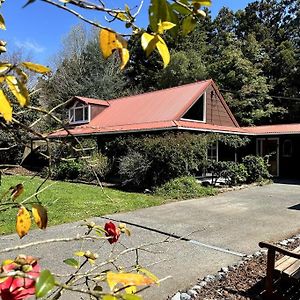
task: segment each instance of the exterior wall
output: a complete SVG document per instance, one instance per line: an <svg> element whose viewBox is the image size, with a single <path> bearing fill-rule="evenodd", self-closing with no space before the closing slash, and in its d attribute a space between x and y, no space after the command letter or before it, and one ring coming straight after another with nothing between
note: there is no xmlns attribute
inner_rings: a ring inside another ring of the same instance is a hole
<svg viewBox="0 0 300 300"><path fill-rule="evenodd" d="M225 108L218 95L218 94L212 85L207 88L206 93L206 123L211 124L225 126L231 126L236 127L235 123L233 121Z"/></svg>
<svg viewBox="0 0 300 300"><path fill-rule="evenodd" d="M108 107L104 106L96 105L91 105L91 120L93 119L101 112L106 108Z"/></svg>
<svg viewBox="0 0 300 300"><path fill-rule="evenodd" d="M256 147L256 141L259 139L272 139L276 138L279 139L278 151L279 151L278 159L279 177L292 178L300 178L300 158L298 154L300 153L300 136L294 135L271 135L269 136L261 136L253 138L251 144ZM290 142L291 146L291 151L288 155L284 149L284 145L286 141ZM257 154L257 149L254 150L252 146L251 154Z"/></svg>

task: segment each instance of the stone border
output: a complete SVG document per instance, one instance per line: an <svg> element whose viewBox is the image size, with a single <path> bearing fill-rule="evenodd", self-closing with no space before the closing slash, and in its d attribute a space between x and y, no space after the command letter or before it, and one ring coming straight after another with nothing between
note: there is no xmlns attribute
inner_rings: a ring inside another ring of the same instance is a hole
<svg viewBox="0 0 300 300"><path fill-rule="evenodd" d="M228 274L228 273L233 272L239 267L244 265L250 260L258 257L267 253L267 249L262 249L257 251L251 255L248 255L242 258L241 260L234 264L229 266L223 267L215 274L210 274L201 279L194 285L190 288L184 291L179 291L174 295L167 299L174 300L191 300L197 298L198 292L202 290L207 284L211 282L224 280ZM290 244L295 242L296 240L300 240L300 233L290 238L286 239L275 243L282 246L286 246Z"/></svg>

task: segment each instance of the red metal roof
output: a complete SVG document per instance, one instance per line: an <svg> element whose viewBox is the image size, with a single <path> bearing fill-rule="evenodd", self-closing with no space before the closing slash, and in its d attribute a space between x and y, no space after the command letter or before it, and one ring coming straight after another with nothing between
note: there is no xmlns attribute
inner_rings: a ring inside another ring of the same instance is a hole
<svg viewBox="0 0 300 300"><path fill-rule="evenodd" d="M234 126L223 126L210 124L198 121L182 120L181 118L184 114L211 84L217 90L216 86L212 80L207 80L172 88L126 97L106 101L81 97L73 97L88 104L94 104L107 106L87 124L77 126L66 131L62 129L55 132L50 133L48 137L62 137L70 134L77 135L102 134L128 132L174 129L194 130L199 131L232 133L233 134L255 135L274 134L291 134L300 133L300 124L294 124L272 125L240 128L221 95L219 97L228 113L234 122Z"/></svg>
<svg viewBox="0 0 300 300"><path fill-rule="evenodd" d="M202 94L211 83L211 80L207 80L186 85L142 94L110 100L108 102L110 107L102 112L91 121L89 125L96 126L106 127L153 122L158 122L171 120L175 120L181 117L191 104Z"/></svg>
<svg viewBox="0 0 300 300"><path fill-rule="evenodd" d="M299 123L295 123L293 124L284 124L272 125L268 125L249 127L243 127L242 129L249 133L251 133L257 135L262 135L281 134L300 134L300 125Z"/></svg>
<svg viewBox="0 0 300 300"><path fill-rule="evenodd" d="M52 133L47 137L62 137L68 135L72 135L81 136L85 135L96 134L100 135L103 134L127 132L150 131L164 130L177 129L194 130L206 132L215 132L237 134L246 134L246 132L240 128L236 127L221 126L217 125L208 124L200 122L186 121L161 121L157 122L151 122L145 123L131 124L112 126L108 126L104 127L85 125L76 127L68 130L68 132L62 129Z"/></svg>
<svg viewBox="0 0 300 300"><path fill-rule="evenodd" d="M75 96L74 99L77 99L85 103L86 104L91 104L105 106L109 106L109 103L108 102L104 100L91 98L87 98L83 97Z"/></svg>

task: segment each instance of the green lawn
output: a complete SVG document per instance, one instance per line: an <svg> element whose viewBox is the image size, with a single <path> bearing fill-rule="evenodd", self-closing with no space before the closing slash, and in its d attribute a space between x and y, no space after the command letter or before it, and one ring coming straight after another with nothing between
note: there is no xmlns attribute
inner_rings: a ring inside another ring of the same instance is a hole
<svg viewBox="0 0 300 300"><path fill-rule="evenodd" d="M49 226L62 223L81 220L86 218L100 216L117 212L128 211L151 206L159 205L167 201L162 197L120 191L112 188L104 188L102 191L101 187L82 184L78 184L63 182L58 182L49 180L45 185L54 184L39 195L39 198L44 206L48 208ZM33 194L41 183L43 179L37 178L31 179L30 177L20 176L3 176L0 191L2 195L9 187L14 186L19 183L23 183L25 188L24 193L16 201L20 201ZM15 221L17 212L17 208L15 208L4 212L0 212L0 234L7 234L15 231Z"/></svg>

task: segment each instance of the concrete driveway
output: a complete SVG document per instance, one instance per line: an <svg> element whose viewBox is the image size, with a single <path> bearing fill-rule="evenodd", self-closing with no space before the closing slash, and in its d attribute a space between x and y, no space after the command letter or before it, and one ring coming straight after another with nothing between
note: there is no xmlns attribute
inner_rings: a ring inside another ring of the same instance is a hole
<svg viewBox="0 0 300 300"><path fill-rule="evenodd" d="M187 288L205 275L216 273L220 268L234 263L240 260L243 255L252 253L258 250L258 242L262 240L276 241L297 233L300 229L300 185L277 183L260 187L252 187L237 191L229 192L212 197L176 202L157 207L142 209L132 212L105 216L115 221L126 222L132 231L132 238L123 238L122 243L128 247L137 246L143 243L158 243L148 247L148 251L141 251L139 255L139 263L146 266L161 279L171 274L172 278L162 283L160 287L154 287L144 292L144 299L166 299L169 295L173 295L178 290ZM60 262L67 257L71 257L73 252L81 248L95 250L100 254L107 253L107 243L99 248L99 244L86 242L84 246L79 243L70 243L34 246L18 252L34 255L41 257L43 266L60 273L66 272L69 268ZM5 236L0 239L2 249L13 245L19 245L39 239L55 238L73 235L82 230L78 223L71 223L49 228L46 232L35 231L21 241L15 235ZM135 256L129 255L117 262L121 265L128 266L128 262L134 263ZM96 222L100 224L106 223L106 218L96 218ZM67 293L62 299L76 299ZM1 254L0 258L7 257L7 254ZM168 242L160 243L167 238ZM9 255L14 256L17 252ZM177 239L184 236L182 240Z"/></svg>

